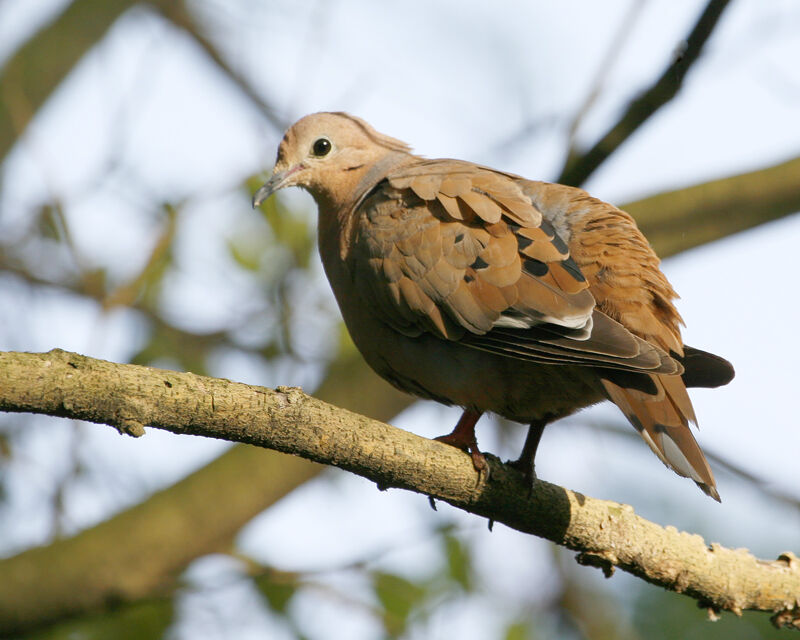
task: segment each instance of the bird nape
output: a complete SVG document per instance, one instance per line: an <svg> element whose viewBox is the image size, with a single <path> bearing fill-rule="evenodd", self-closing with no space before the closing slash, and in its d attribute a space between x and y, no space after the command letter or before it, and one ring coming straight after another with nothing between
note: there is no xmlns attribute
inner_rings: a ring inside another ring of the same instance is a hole
<svg viewBox="0 0 800 640"><path fill-rule="evenodd" d="M714 476L688 425L696 420L686 387L726 385L734 376L732 365L720 357L683 345L680 332L681 318L672 302L677 296L659 267L659 260L629 214L576 188L531 180L464 161L416 157L405 143L378 132L363 120L344 113L316 113L303 118L289 128L280 144L272 177L253 197L255 207L279 189L295 185L309 191L319 207L319 247L324 268L352 338L369 365L393 385L410 394L465 408L453 432L438 439L470 452L476 470L488 468L475 440L475 423L485 411L531 425L522 455L514 464L533 482L535 453L545 425L607 398L617 405L662 462L680 475L692 479L708 495L719 501Z"/></svg>

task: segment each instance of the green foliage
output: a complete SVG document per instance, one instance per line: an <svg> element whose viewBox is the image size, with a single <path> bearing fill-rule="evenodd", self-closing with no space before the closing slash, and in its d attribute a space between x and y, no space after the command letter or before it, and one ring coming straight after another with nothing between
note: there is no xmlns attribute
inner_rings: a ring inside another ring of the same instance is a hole
<svg viewBox="0 0 800 640"><path fill-rule="evenodd" d="M443 531L443 542L449 578L461 587L466 592L472 591L472 586L473 568L469 551L462 541L453 535L449 528Z"/></svg>
<svg viewBox="0 0 800 640"><path fill-rule="evenodd" d="M263 598L266 609L284 622L295 637L302 638L302 623L291 605L294 598L305 591L313 592L316 597L329 597L339 604L346 603L361 615L374 616L379 620L387 638L404 638L413 630L417 632L423 629L428 617L444 603L474 590L474 570L469 545L459 536L453 525L445 525L433 530L440 552L437 560L426 573L410 576L388 571L381 567L371 567L372 561L357 562L342 568L345 572L359 572L368 582L372 595L366 601L347 591L341 591L334 583L318 580L314 573L300 573L280 570L262 565L252 559L240 555L236 557L246 559L256 588ZM521 623L514 640L527 638L518 634L528 628Z"/></svg>
<svg viewBox="0 0 800 640"><path fill-rule="evenodd" d="M159 304L164 278L168 271L173 265L173 245L176 234L178 222L178 211L172 204L164 203L161 208L165 218L165 222L160 235L152 249L149 258L141 271L129 284L132 290L132 300L135 295L141 296L145 303L152 308L156 308Z"/></svg>
<svg viewBox="0 0 800 640"><path fill-rule="evenodd" d="M286 615L288 606L291 600L298 590L300 584L294 574L272 571L268 571L265 575L259 576L255 579L255 584L259 592L263 597L270 610L281 615Z"/></svg>
<svg viewBox="0 0 800 640"><path fill-rule="evenodd" d="M247 237L227 240L227 247L230 255L239 267L247 271L253 272L257 271L261 263L261 253L260 248L257 243L251 242L246 242Z"/></svg>
<svg viewBox="0 0 800 640"><path fill-rule="evenodd" d="M40 237L51 240L61 241L63 238L62 213L53 205L48 203L41 206L36 213L36 227L39 233Z"/></svg>
<svg viewBox="0 0 800 640"><path fill-rule="evenodd" d="M452 525L444 525L435 532L441 542L441 564L433 569L429 574L416 579L375 570L370 576L375 596L380 605L380 612L386 633L391 637L401 637L409 628L412 623L423 624L428 615L444 602L450 599L472 591L474 587L474 572L469 546L457 536Z"/></svg>
<svg viewBox="0 0 800 640"><path fill-rule="evenodd" d="M314 246L313 237L306 222L299 219L295 216L289 215L289 210L282 205L279 197L273 197L263 205L265 217L274 235L275 240L290 251L294 260L294 265L302 269L307 269Z"/></svg>
<svg viewBox="0 0 800 640"><path fill-rule="evenodd" d="M383 622L386 632L392 637L398 637L405 632L413 609L424 601L429 591L427 587L422 584L413 582L397 575L377 571L372 574L373 589L380 604Z"/></svg>
<svg viewBox="0 0 800 640"><path fill-rule="evenodd" d="M533 636L533 634L530 622L526 621L516 621L509 624L505 631L503 638L503 640L530 640Z"/></svg>
<svg viewBox="0 0 800 640"><path fill-rule="evenodd" d="M157 640L164 638L174 618L174 602L169 597L122 606L104 613L74 619L25 636L26 640L107 640L112 638L116 640Z"/></svg>

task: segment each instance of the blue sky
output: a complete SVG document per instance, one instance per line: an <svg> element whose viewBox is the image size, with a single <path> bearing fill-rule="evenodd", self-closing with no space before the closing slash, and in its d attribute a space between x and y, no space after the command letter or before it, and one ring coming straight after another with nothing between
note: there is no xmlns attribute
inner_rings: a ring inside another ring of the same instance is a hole
<svg viewBox="0 0 800 640"><path fill-rule="evenodd" d="M619 47L616 64L606 75L598 102L578 131L578 141L590 142L614 120L621 106L660 72L702 3L655 0L642 4L630 38L614 39L631 2L368 3L358 1L294 3L287 0L270 4L207 2L201 7L237 68L267 96L287 122L317 110L347 110L410 144L423 156L464 158L537 179L553 179L563 157L566 125L586 96L610 45ZM245 197L233 190L242 176L271 167L279 136L181 34L139 10L125 16L61 87L2 168L0 231L8 229L53 195L63 200L77 246L87 263L107 265L117 279L137 272L158 230L158 220L146 213L148 203L173 193L188 197L178 248L179 271L169 283L171 316L191 328L212 329L229 321L248 300L220 240L255 222ZM692 392L701 427L700 444L798 496L800 431L794 405L800 348L791 335L800 307L793 285L800 215L667 259L663 268L681 296L686 342L722 354L735 364L738 378L725 389ZM617 204L656 192L773 164L799 154L800 77L798 73L800 12L795 3L737 0L726 14L707 52L689 76L683 92L604 165L585 186L592 194ZM489 536L482 521L447 509L433 517L424 498L396 491L381 493L364 480L336 472L310 483L248 526L240 542L252 555L288 568L335 566L390 547L380 561L414 572L433 552L425 538L432 517L453 520L474 543L480 567L502 567L502 585L485 573L496 594L541 580L547 569L547 545L500 527ZM724 544L774 556L800 539L800 516L723 473L717 473L723 504L712 503L690 483L667 472L643 444L591 428L592 423L626 424L614 407L602 405L547 430L536 466L540 477L600 497L633 503L641 515L696 532ZM112 477L104 489L89 481L75 486L68 497L70 528L86 526L206 461L225 445L155 432L135 442L96 425L80 428L94 478ZM110 359L125 359L142 335L134 315L124 312L108 313L53 291L32 295L0 279L0 349L39 350L59 347ZM49 521L41 500L63 469L57 441L68 445L72 436L57 422L46 422L29 440L27 460L13 462L12 507L31 516L12 525L0 548L10 550L45 537ZM221 359L218 374L257 384L314 384L318 371L265 371L244 358ZM449 431L458 412L424 403L404 413L393 423L428 437ZM476 613L465 609L437 614L457 625L465 639L490 633L498 614L479 602ZM0 43L35 20L35 10L22 0L0 4ZM352 615L341 637L370 638L375 626L364 616ZM343 614L322 597L311 594L297 606L318 609L344 624ZM484 418L478 434L487 449L496 450L491 424ZM122 167L109 182L95 182L110 158ZM288 197L313 218L313 202L297 192ZM230 570L222 559L198 573ZM447 637L438 626L430 637ZM519 135L534 124L534 135Z"/></svg>

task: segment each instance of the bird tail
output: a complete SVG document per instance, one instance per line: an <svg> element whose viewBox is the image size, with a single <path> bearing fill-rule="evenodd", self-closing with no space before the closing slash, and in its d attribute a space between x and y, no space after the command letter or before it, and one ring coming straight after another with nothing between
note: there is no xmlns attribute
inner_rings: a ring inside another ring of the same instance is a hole
<svg viewBox="0 0 800 640"><path fill-rule="evenodd" d="M660 460L679 475L692 479L703 492L719 502L720 500L713 474L689 427L689 421L698 424L683 380L678 375L648 374L653 383L647 391L656 390L652 393L617 384L604 377L601 381L610 398L623 412Z"/></svg>
<svg viewBox="0 0 800 640"><path fill-rule="evenodd" d="M680 361L684 368L682 378L687 388L696 387L714 388L728 384L735 377L735 372L731 363L719 356L689 346L684 344L682 357L671 352L672 357Z"/></svg>

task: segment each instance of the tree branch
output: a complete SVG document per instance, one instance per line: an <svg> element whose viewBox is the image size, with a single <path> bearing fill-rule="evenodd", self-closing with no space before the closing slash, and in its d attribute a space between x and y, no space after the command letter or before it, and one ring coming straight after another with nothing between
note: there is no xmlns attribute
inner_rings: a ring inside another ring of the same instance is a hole
<svg viewBox="0 0 800 640"><path fill-rule="evenodd" d="M4 158L42 105L73 68L96 43L101 40L120 15L133 6L139 4L139 0L73 0L53 22L40 30L16 51L0 71L0 159ZM157 6L170 4L167 0L151 0L150 4Z"/></svg>
<svg viewBox="0 0 800 640"><path fill-rule="evenodd" d="M651 583L691 596L712 610L739 613L748 609L773 612L774 623L800 629L800 561L791 552L782 553L775 562L762 561L743 550L730 550L716 544L706 545L703 538L653 524L636 515L630 506L597 500L539 480L529 496L520 474L491 458L491 476L478 484L469 457L453 448L327 404L293 388L269 389L189 374L107 362L58 350L46 354L0 353L0 367L4 382L0 390L0 410L40 413L109 424L126 433L142 436L145 424L180 434L200 435L258 445L346 469L376 482L380 488L393 487L413 490L580 552L578 562L599 567L609 576L616 566ZM23 553L7 562L0 586L0 627L14 633L22 625L13 595L40 578L25 570ZM120 551L126 540L119 539Z"/></svg>
<svg viewBox="0 0 800 640"><path fill-rule="evenodd" d="M0 638L11 623L18 633L50 625L61 620L105 610L110 604L133 603L171 592L177 585L179 574L197 557L230 547L241 527L258 514L325 469L297 456L289 456L258 447L238 445L188 476L91 528L0 561L0 576L24 574L30 577L9 591L0 579L0 600L14 610L15 620L7 620L0 606ZM352 345L330 364L327 378L317 390L317 395L369 415L389 419L411 403L411 397L394 389L371 371ZM56 566L58 578L43 580L43 576L51 574ZM124 540L124 553L120 552L120 540Z"/></svg>
<svg viewBox="0 0 800 640"><path fill-rule="evenodd" d="M623 206L636 220L638 225L660 256L664 257L737 233L800 211L800 158L795 158L774 166L655 195Z"/></svg>
<svg viewBox="0 0 800 640"><path fill-rule="evenodd" d="M237 88L251 101L270 124L281 132L288 125L276 115L275 109L260 96L242 76L226 63L213 44L198 28L183 1L175 2L168 0L73 0L53 22L40 30L18 49L0 70L0 160L5 157L43 104L88 51L104 37L108 30L123 13L135 5L152 8L189 34L209 57L232 81Z"/></svg>
<svg viewBox="0 0 800 640"><path fill-rule="evenodd" d="M184 30L199 46L208 57L225 75L242 94L254 105L260 114L281 134L291 123L277 114L277 109L258 93L247 79L230 65L214 43L202 30L193 14L181 3L163 4L162 15L176 26Z"/></svg>
<svg viewBox="0 0 800 640"><path fill-rule="evenodd" d="M683 49L678 53L656 82L637 98L630 102L625 112L616 124L590 149L582 155L569 154L560 174L556 182L571 185L582 185L594 171L643 124L659 109L673 98L678 93L689 70L700 56L703 48L714 29L720 17L730 0L710 0L686 40Z"/></svg>

